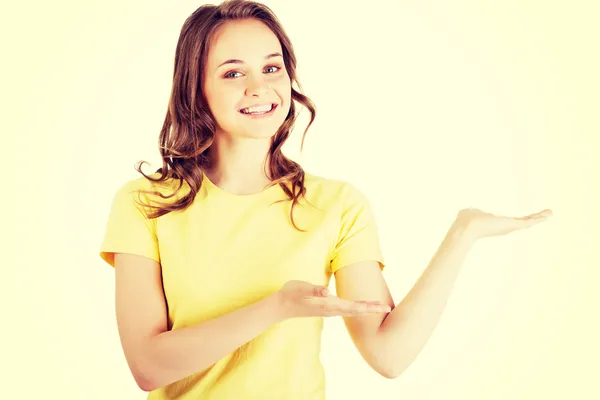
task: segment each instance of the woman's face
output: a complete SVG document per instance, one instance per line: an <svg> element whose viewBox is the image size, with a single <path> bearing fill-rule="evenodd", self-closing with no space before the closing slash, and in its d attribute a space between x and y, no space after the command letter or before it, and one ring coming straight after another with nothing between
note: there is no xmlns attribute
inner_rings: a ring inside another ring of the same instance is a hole
<svg viewBox="0 0 600 400"><path fill-rule="evenodd" d="M268 27L258 20L239 20L226 23L217 30L210 44L204 79L204 93L211 111L218 125L217 134L225 133L231 136L254 138L271 138L284 121L289 111L291 102L291 83L285 67L281 45L278 39ZM266 115L260 118L245 114L240 110L250 106L275 104L274 109Z"/></svg>

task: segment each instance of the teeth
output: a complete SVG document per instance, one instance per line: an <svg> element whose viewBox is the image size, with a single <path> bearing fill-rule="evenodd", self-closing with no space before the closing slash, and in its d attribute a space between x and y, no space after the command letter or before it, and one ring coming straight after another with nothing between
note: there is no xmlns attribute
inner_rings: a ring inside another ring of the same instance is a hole
<svg viewBox="0 0 600 400"><path fill-rule="evenodd" d="M267 104L269 105L264 105L251 107L243 109L241 111L246 114L258 112L266 112L271 111L273 105L271 104Z"/></svg>

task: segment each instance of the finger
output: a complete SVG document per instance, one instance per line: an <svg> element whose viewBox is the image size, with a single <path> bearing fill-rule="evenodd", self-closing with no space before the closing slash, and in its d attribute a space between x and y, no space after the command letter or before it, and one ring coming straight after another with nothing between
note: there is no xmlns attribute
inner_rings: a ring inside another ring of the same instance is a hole
<svg viewBox="0 0 600 400"><path fill-rule="evenodd" d="M345 305L344 310L351 315L363 315L368 314L389 312L390 308L388 305L378 301L352 301Z"/></svg>
<svg viewBox="0 0 600 400"><path fill-rule="evenodd" d="M388 304L381 301L360 301L361 303L365 303L369 305L369 307L373 306L378 307L382 306L386 307L384 306L390 307L387 305Z"/></svg>
<svg viewBox="0 0 600 400"><path fill-rule="evenodd" d="M540 219L543 219L549 217L553 215L552 210L549 209L545 209L545 210L522 217L516 219L522 220Z"/></svg>
<svg viewBox="0 0 600 400"><path fill-rule="evenodd" d="M337 316L348 316L353 315L356 311L357 306L354 302L336 297L332 296L323 300L325 300L322 306L324 310L328 315Z"/></svg>
<svg viewBox="0 0 600 400"><path fill-rule="evenodd" d="M326 314L332 316L336 315L339 316L355 316L390 312L391 308L386 304L379 301L353 301L333 296L326 299L320 299L317 301L322 302L321 306Z"/></svg>
<svg viewBox="0 0 600 400"><path fill-rule="evenodd" d="M514 231L531 227L543 221L539 218L535 218L531 217L532 218L513 218L511 225L511 227L509 231Z"/></svg>
<svg viewBox="0 0 600 400"><path fill-rule="evenodd" d="M368 307L374 311L372 312L389 312L391 311L391 307L387 304L383 302L378 301L374 301L372 302L368 302Z"/></svg>
<svg viewBox="0 0 600 400"><path fill-rule="evenodd" d="M391 311L389 306L383 305L370 305L364 304L357 307L349 313L349 316L363 316L375 314L389 313Z"/></svg>
<svg viewBox="0 0 600 400"><path fill-rule="evenodd" d="M311 295L317 297L327 297L329 293L327 288L323 286L315 286L312 288L312 292Z"/></svg>
<svg viewBox="0 0 600 400"><path fill-rule="evenodd" d="M547 209L545 210L544 210L535 214L533 214L533 217L536 218L546 219L552 216L553 214L552 210L548 209Z"/></svg>
<svg viewBox="0 0 600 400"><path fill-rule="evenodd" d="M552 214L551 212L541 212L518 218L515 219L518 224L519 224L521 228L525 228L530 227L544 221L548 219Z"/></svg>

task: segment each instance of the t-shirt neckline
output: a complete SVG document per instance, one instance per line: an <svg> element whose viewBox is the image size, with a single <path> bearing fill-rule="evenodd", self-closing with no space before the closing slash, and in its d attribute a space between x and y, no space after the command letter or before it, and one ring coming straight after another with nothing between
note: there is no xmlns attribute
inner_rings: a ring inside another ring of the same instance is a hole
<svg viewBox="0 0 600 400"><path fill-rule="evenodd" d="M267 196L272 193L280 191L280 186L278 185L270 186L258 192L249 194L238 194L227 191L221 188L217 185L203 172L203 185L206 185L208 190L213 193L221 196L233 199L244 200L252 200L263 197Z"/></svg>

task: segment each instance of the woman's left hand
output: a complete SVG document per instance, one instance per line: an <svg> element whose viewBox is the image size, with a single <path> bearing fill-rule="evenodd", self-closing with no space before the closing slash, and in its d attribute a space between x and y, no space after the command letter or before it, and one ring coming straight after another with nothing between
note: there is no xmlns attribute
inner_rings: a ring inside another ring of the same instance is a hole
<svg viewBox="0 0 600 400"><path fill-rule="evenodd" d="M474 239L478 239L486 237L503 235L518 230L528 228L546 220L552 215L552 211L547 209L540 212L520 217L497 216L480 210L475 208L468 208L460 211L456 218L456 223L461 226L466 227L467 231Z"/></svg>

